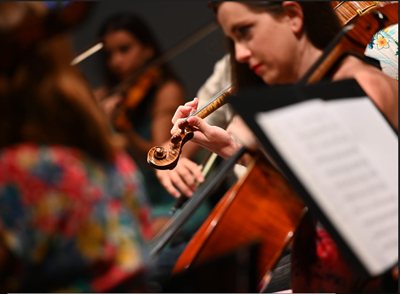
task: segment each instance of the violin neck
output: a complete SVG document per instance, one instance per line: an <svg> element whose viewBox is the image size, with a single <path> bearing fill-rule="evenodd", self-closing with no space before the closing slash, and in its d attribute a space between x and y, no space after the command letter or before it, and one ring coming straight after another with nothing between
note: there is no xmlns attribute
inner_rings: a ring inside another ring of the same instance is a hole
<svg viewBox="0 0 400 294"><path fill-rule="evenodd" d="M227 103L227 97L231 95L232 95L232 90L230 85L229 87L223 90L210 99L210 102L209 102L201 108L191 115L188 117L195 116L199 117L203 119L225 104Z"/></svg>

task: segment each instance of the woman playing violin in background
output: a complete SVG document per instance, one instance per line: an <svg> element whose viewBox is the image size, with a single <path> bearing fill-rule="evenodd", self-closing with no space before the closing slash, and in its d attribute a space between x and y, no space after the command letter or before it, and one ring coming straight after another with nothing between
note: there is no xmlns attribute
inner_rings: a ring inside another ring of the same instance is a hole
<svg viewBox="0 0 400 294"><path fill-rule="evenodd" d="M237 90L263 83L270 85L296 83L322 54L324 49L341 28L340 24L329 2L297 2L291 1L279 2L261 1L231 2L224 1L210 3L225 34L228 38L234 87ZM376 287L366 287L365 281L360 281L338 252L333 241L322 227L308 226L310 232L307 250L302 252L294 243L292 257L292 288L294 292L326 292L379 291ZM354 78L396 129L398 128L398 82L377 68L354 56L347 56L323 78L333 81ZM224 157L228 158L238 151L241 145L232 139L225 130L209 125L198 117L192 117L187 120L190 125L196 127L192 141ZM177 133L182 122L197 106L198 102L196 99L178 108L173 118L174 125L170 134ZM307 231L305 225L299 234ZM327 274L321 277L320 272ZM304 261L308 260L308 266Z"/></svg>
<svg viewBox="0 0 400 294"><path fill-rule="evenodd" d="M145 22L139 17L132 13L121 13L113 16L106 20L100 31L104 44L105 58L106 85L95 92L96 96L106 113L114 130L124 135L128 143L128 151L138 164L140 169L144 176L145 184L149 193L155 218L166 217L175 200L162 186L156 177L153 170L146 162L146 157L148 149L156 145L160 145L169 139L170 120L177 106L185 102L185 96L184 89L180 81L167 64L156 67L146 67L151 61L160 56L161 52L153 33ZM128 80L135 75L139 75L131 83L123 93L118 93L108 97L104 97L109 90L123 81ZM160 222L155 222L155 232L164 224L163 219L159 218Z"/></svg>

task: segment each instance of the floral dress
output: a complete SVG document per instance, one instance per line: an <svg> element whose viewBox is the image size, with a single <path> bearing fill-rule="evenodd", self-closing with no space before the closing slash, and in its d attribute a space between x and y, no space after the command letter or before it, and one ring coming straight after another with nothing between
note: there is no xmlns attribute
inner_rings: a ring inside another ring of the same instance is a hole
<svg viewBox="0 0 400 294"><path fill-rule="evenodd" d="M383 71L398 81L398 24L394 24L376 33L367 47L365 53L368 56L379 60Z"/></svg>
<svg viewBox="0 0 400 294"><path fill-rule="evenodd" d="M25 143L0 150L0 242L9 251L12 261L0 283L7 290L79 292L103 292L111 290L142 272L148 262L147 243L143 240L150 235L150 212L146 197L135 165L127 154L121 153L110 163L97 160L78 149L60 146L48 146Z"/></svg>

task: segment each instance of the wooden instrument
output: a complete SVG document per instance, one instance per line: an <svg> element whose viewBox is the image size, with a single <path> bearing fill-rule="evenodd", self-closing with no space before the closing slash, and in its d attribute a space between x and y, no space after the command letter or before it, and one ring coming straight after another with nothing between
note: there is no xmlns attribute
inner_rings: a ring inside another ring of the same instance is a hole
<svg viewBox="0 0 400 294"><path fill-rule="evenodd" d="M398 3L392 3L388 4L384 2L380 2L375 8L363 14L363 17L359 17L355 23L344 27L343 31L336 38L326 49L324 53L301 80L298 84L310 84L318 82L340 59L342 57L347 54L354 54L360 56L364 56L365 48L371 40L375 33L382 29L398 22Z"/></svg>
<svg viewBox="0 0 400 294"><path fill-rule="evenodd" d="M145 97L147 92L151 86L158 82L158 78L161 76L162 66L173 58L211 33L219 27L216 21L212 21L207 25L190 35L167 51L159 56L151 60L142 66L129 76L121 81L110 89L109 89L98 99L104 100L116 94L122 94L123 99L113 115L112 121L115 128L120 131L128 131L132 130L132 125L125 112L134 110ZM102 37L89 48L77 56L71 61L71 65L76 65L100 50L104 47Z"/></svg>
<svg viewBox="0 0 400 294"><path fill-rule="evenodd" d="M165 148L158 146L154 147L149 150L147 158L147 162L153 167L162 170L175 168L182 150L182 148L186 142L193 138L193 132L192 128L185 123L185 120L180 127L181 129L180 131L172 136L170 140L168 152ZM210 102L202 108L197 111L189 117L193 116L197 116L201 118L205 118L214 111L226 103L227 97L233 93L230 86L213 97Z"/></svg>
<svg viewBox="0 0 400 294"><path fill-rule="evenodd" d="M342 25L345 25L357 19L358 16L361 16L366 13L372 9L376 8L379 4L379 2L389 2L387 1L332 1L332 5L334 6L334 10L338 17Z"/></svg>
<svg viewBox="0 0 400 294"><path fill-rule="evenodd" d="M112 121L113 125L117 131L128 131L132 130L132 124L127 115L127 111L133 111L146 96L151 87L157 83L157 81L161 75L161 69L157 67L149 67L141 76L137 77L136 81L124 92L124 98L118 106L114 112Z"/></svg>
<svg viewBox="0 0 400 294"><path fill-rule="evenodd" d="M253 241L260 241L259 257L257 267L257 281L261 282L260 287L266 285L270 278L270 272L293 235L295 230L306 210L304 205L282 175L278 172L267 162L258 158L253 158L252 162L248 167L247 173L226 193L189 243L174 267L173 275L188 268L194 266L232 251Z"/></svg>

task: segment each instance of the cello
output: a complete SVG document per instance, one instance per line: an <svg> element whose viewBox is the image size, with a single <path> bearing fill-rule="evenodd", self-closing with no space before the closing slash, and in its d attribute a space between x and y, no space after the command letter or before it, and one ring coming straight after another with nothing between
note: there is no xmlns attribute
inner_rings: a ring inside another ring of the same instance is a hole
<svg viewBox="0 0 400 294"><path fill-rule="evenodd" d="M339 42L334 44L333 48L328 48L331 50L323 55L323 60L319 60L317 66L312 68L312 73L306 76L306 82L309 83L318 82L321 77L330 69L343 54L348 51L347 45L353 45L349 47L349 48L358 46L357 50L351 50L355 53L365 49L367 43L362 46L359 46L360 42L358 41L361 39L355 39L352 33L342 36L337 40ZM352 28L362 29L366 29L370 34L378 31L373 32L374 28L382 29L382 24L388 25L386 21L385 23L384 17L379 17L386 15L383 9L377 14L378 18L378 22L371 21L371 18L365 27L363 23L357 22ZM193 263L187 263L183 267L180 263L181 269L190 266L195 262L199 262L200 256L206 256L206 253L203 251L205 246L209 246L210 251L215 249L219 242L215 241L214 242L207 238L201 246L198 245L200 253L192 254L190 255L194 256L191 261ZM216 233L218 229L217 226L222 223L222 218L217 218L220 216L217 212L213 212L210 218L214 216L215 217L212 221L208 222L209 226L208 228L201 228L198 233L199 235L208 233L210 231L215 232L215 235L219 235ZM239 192L236 196L234 191L230 191L227 198L224 197L219 207L215 208L221 211L225 212L233 206L233 201L239 201L237 199ZM229 243L233 243L236 240L238 245L243 239L238 238L236 239L233 237L237 237L236 234L230 234L229 237ZM233 244L227 244L225 248L232 248ZM226 209L222 208L224 203L227 203ZM259 268L265 270L264 267L259 265ZM345 32L351 32L350 27ZM372 37L372 35L369 35L368 42ZM254 197L252 193L247 195L250 196ZM210 238L216 237L210 234ZM273 179L273 174L269 176ZM262 262L266 262L260 259L260 263ZM235 226L231 229L237 229ZM219 232L223 231L221 227ZM180 261L178 261L177 266L178 267ZM242 217L244 215L238 214ZM241 222L240 226L244 224ZM249 188L253 188L251 185ZM231 223L230 221L225 223ZM221 238L221 242L224 240ZM266 246L269 244L263 244ZM212 252L208 253L212 255ZM260 183L255 183L258 185ZM224 230L228 230L229 234L229 229ZM340 46L336 45L340 44ZM233 200L229 200L233 198ZM250 238L254 236L250 236Z"/></svg>

